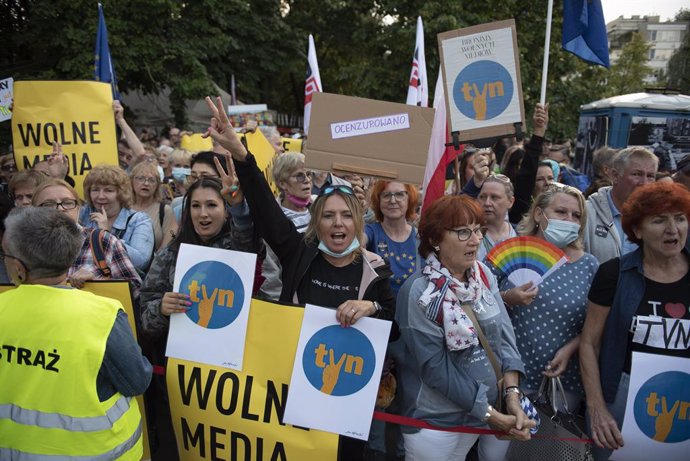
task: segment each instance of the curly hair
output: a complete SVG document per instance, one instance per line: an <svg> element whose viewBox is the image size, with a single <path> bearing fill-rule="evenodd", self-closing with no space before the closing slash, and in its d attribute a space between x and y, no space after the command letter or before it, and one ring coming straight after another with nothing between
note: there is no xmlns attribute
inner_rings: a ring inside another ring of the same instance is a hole
<svg viewBox="0 0 690 461"><path fill-rule="evenodd" d="M690 220L690 191L679 183L659 182L644 185L636 188L625 202L622 208L622 227L629 240L639 245L643 243L635 234L635 229L639 228L646 218L664 213L672 213L681 212Z"/></svg>
<svg viewBox="0 0 690 461"><path fill-rule="evenodd" d="M126 172L118 166L110 165L98 165L91 170L86 177L83 184L84 192L84 196L89 206L93 208L93 204L90 194L91 190L95 185L108 186L114 186L117 191L117 198L122 208L131 208L133 201L133 195L130 180Z"/></svg>

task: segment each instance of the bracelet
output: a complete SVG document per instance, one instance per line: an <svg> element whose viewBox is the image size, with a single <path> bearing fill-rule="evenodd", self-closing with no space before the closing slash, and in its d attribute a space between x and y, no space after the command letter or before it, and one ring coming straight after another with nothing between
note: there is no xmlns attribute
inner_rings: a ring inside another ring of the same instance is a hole
<svg viewBox="0 0 690 461"><path fill-rule="evenodd" d="M484 416L483 421L487 423L491 416L491 412L495 410L493 408L491 405L487 405L487 410Z"/></svg>
<svg viewBox="0 0 690 461"><path fill-rule="evenodd" d="M504 389L503 394L503 398L506 399L509 394L516 394L520 397L522 396L522 392L519 388L518 386L509 386L505 388Z"/></svg>

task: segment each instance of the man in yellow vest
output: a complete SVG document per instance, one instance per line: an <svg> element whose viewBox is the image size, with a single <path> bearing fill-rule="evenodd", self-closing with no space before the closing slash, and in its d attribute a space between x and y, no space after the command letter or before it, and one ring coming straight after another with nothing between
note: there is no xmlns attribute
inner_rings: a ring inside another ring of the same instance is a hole
<svg viewBox="0 0 690 461"><path fill-rule="evenodd" d="M140 394L148 387L151 377L151 365L143 356L134 338L121 304L117 301L70 288L66 281L67 272L82 244L82 236L74 221L56 209L28 207L15 210L7 218L0 256L16 288L0 295L0 460L45 460L68 459L101 460L140 460L142 455L141 416L134 396Z"/></svg>

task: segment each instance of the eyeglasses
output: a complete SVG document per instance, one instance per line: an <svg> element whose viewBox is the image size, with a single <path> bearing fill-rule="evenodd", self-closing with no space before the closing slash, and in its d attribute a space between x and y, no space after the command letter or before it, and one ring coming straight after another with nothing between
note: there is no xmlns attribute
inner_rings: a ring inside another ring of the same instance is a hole
<svg viewBox="0 0 690 461"><path fill-rule="evenodd" d="M144 184L151 183L149 184L154 184L157 182L157 178L152 177L140 176L135 176L134 179L136 181Z"/></svg>
<svg viewBox="0 0 690 461"><path fill-rule="evenodd" d="M408 193L407 191L400 191L396 192L385 192L381 193L381 199L385 201L391 201L394 199L397 201L403 201L407 199Z"/></svg>
<svg viewBox="0 0 690 461"><path fill-rule="evenodd" d="M21 264L22 264L27 271L29 271L29 269L27 265L19 258L8 254L1 250L0 251L0 261L4 262L5 258L9 258L17 260Z"/></svg>
<svg viewBox="0 0 690 461"><path fill-rule="evenodd" d="M79 201L72 199L67 199L60 202L52 201L46 201L38 205L38 207L47 208L52 208L57 209L61 206L63 210L71 210L75 208L79 205Z"/></svg>
<svg viewBox="0 0 690 461"><path fill-rule="evenodd" d="M446 229L450 232L456 233L459 241L465 241L469 240L473 233L474 234L481 239L483 239L487 229L486 227L478 227L474 229L467 228L453 229Z"/></svg>
<svg viewBox="0 0 690 461"><path fill-rule="evenodd" d="M202 178L214 178L219 179L220 177L219 175L215 175L208 173L204 172L200 173L192 172L189 176L189 178L193 181L197 181Z"/></svg>
<svg viewBox="0 0 690 461"><path fill-rule="evenodd" d="M306 174L302 172L298 173L289 177L295 179L296 182L302 184L306 183L312 180L311 175L312 174Z"/></svg>
<svg viewBox="0 0 690 461"><path fill-rule="evenodd" d="M318 196L320 198L329 196L338 191L347 195L355 195L354 191L351 187L343 185L330 185L322 189Z"/></svg>

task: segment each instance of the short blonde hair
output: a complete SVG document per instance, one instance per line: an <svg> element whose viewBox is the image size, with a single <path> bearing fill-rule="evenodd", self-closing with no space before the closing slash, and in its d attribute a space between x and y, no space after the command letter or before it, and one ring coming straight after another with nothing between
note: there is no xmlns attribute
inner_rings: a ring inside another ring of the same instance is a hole
<svg viewBox="0 0 690 461"><path fill-rule="evenodd" d="M568 245L572 248L579 249L584 249L583 241L587 218L587 214L584 196L577 188L559 183L554 182L547 186L541 194L535 198L528 212L523 218L518 225L518 235L536 235L538 232L538 224L535 218L535 212L537 208L543 210L550 205L557 194L561 193L572 196L577 200L580 210L581 215L580 222L580 227L577 239Z"/></svg>
<svg viewBox="0 0 690 461"><path fill-rule="evenodd" d="M130 176L132 188L133 198L136 194L134 187L134 177L141 175L150 175L156 178L155 186L154 199L156 201L160 201L162 198L160 187L161 184L159 172L156 164L149 162L141 162L134 167L131 171L131 176Z"/></svg>
<svg viewBox="0 0 690 461"><path fill-rule="evenodd" d="M304 167L305 161L305 157L303 153L287 152L289 153L280 154L274 161L272 172L276 184L280 184L281 181L287 181L289 178L291 173L297 169Z"/></svg>
<svg viewBox="0 0 690 461"><path fill-rule="evenodd" d="M39 196L42 191L49 187L63 187L67 189L72 195L74 199L78 201L79 205L81 205L82 201L79 196L75 189L68 183L62 179L52 178L48 178L43 182L35 189L34 194L32 200L32 206L37 206L39 205L37 197Z"/></svg>
<svg viewBox="0 0 690 461"><path fill-rule="evenodd" d="M191 165L192 156L193 156L192 152L187 150L178 148L173 150L169 157L170 157L169 164L174 165L175 163L179 163L183 164L185 163Z"/></svg>
<svg viewBox="0 0 690 461"><path fill-rule="evenodd" d="M91 170L86 177L83 184L84 190L84 196L89 206L93 208L93 203L90 196L91 189L96 185L109 186L114 186L117 191L117 198L122 208L131 208L133 201L133 197L131 185L129 178L125 172L118 166L110 165L98 165Z"/></svg>

